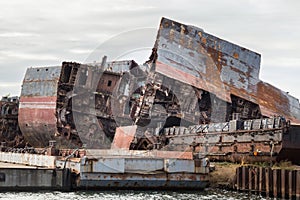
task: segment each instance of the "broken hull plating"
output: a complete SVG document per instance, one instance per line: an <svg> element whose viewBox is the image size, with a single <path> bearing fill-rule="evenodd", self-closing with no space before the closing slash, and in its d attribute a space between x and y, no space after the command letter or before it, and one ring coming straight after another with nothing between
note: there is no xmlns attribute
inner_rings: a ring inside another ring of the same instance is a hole
<svg viewBox="0 0 300 200"><path fill-rule="evenodd" d="M152 69L156 72L163 75L180 81L188 85L210 92L225 102L232 103L232 95L239 97L259 106L262 116L271 117L279 115L284 116L291 121L292 124L300 124L300 112L299 101L295 98L287 93L259 79L260 64L261 56L254 52L211 35L196 27L186 25L164 18L161 23L153 53L151 57L154 64Z"/></svg>
<svg viewBox="0 0 300 200"><path fill-rule="evenodd" d="M54 135L57 130L57 120L55 115L56 109L56 97L22 97L20 102L19 117L19 122L20 128L27 141L30 141L30 144L34 144L37 147L43 147L48 145L49 140L54 139Z"/></svg>

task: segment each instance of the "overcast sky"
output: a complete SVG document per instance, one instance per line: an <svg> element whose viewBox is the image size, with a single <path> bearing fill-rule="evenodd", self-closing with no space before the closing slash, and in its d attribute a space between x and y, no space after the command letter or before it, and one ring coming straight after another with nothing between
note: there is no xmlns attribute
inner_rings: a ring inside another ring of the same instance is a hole
<svg viewBox="0 0 300 200"><path fill-rule="evenodd" d="M116 58L131 58L136 60L140 63L148 59L155 40L157 30L161 17L167 17L180 22L202 28L207 32L262 54L262 59L260 79L288 92L299 99L300 97L300 1L294 0L251 0L247 1L231 0L176 0L172 1L154 0L87 0L45 0L41 1L27 0L0 0L0 84L0 95L19 95L22 81L27 67L34 66L51 66L60 65L62 61L75 61L79 62L100 61L103 54ZM118 53L113 55L109 51L114 51L118 48Z"/></svg>

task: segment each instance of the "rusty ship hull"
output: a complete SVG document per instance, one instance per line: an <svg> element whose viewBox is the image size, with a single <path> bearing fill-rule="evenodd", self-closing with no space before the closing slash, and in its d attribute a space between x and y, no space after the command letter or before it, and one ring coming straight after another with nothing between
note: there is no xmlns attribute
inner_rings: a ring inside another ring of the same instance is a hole
<svg viewBox="0 0 300 200"><path fill-rule="evenodd" d="M54 135L56 132L56 125L57 121L55 113L56 112L57 90L58 83L61 70L60 67L48 67L44 68L28 68L24 78L20 100L20 105L18 118L19 122L20 129L26 140L38 147L48 146L49 140L52 140Z"/></svg>
<svg viewBox="0 0 300 200"><path fill-rule="evenodd" d="M259 79L260 65L261 56L257 53L211 35L196 27L186 25L164 18L161 22L152 54L147 62L151 67L144 91L155 91L149 94L145 92L140 108L141 112L136 115L136 119L146 122L151 114L153 118L160 118L164 125L158 126L159 131L152 129L153 136L145 134L141 137L136 137L132 142L132 148L142 148L146 149L157 148L179 151L191 151L198 155L208 156L212 159L223 161L227 160L232 161L260 162L281 159L289 159L299 164L299 133L300 108L298 99L283 91ZM176 125L170 125L166 119L171 116L177 117L198 125L187 125L181 122ZM164 106L158 112L155 108L156 104ZM175 105L175 109L168 109L171 105ZM170 93L174 98L169 99ZM200 130L191 130L196 127Z"/></svg>
<svg viewBox="0 0 300 200"><path fill-rule="evenodd" d="M281 115L290 120L292 124L299 124L300 115L299 100L285 92L259 79L260 64L261 56L257 53L211 35L196 27L186 25L164 18L163 18L160 25L152 57L149 62L152 62L152 72L164 76L174 79L186 84L210 93L225 102L230 104L231 109L241 114L243 118L248 118L271 117ZM238 104L242 104L239 108Z"/></svg>

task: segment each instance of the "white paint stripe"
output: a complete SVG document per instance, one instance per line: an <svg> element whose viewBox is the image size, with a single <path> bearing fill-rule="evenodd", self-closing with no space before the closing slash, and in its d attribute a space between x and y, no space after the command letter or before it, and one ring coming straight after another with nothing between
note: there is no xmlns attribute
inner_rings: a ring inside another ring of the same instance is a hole
<svg viewBox="0 0 300 200"><path fill-rule="evenodd" d="M38 109L56 109L56 102L21 102L19 106L19 108L23 108Z"/></svg>
<svg viewBox="0 0 300 200"><path fill-rule="evenodd" d="M25 108L36 109L56 109L56 106L52 106L40 105L23 105L21 106L20 104L19 108L21 109Z"/></svg>
<svg viewBox="0 0 300 200"><path fill-rule="evenodd" d="M20 104L56 104L56 102L20 102Z"/></svg>

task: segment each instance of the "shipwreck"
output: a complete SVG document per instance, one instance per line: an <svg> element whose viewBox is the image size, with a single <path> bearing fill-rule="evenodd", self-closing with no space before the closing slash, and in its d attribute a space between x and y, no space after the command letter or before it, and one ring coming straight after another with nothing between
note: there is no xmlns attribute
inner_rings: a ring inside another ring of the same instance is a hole
<svg viewBox="0 0 300 200"><path fill-rule="evenodd" d="M117 61L107 61L106 57L99 63L87 63L63 62L61 66L28 68L24 78L20 98L1 100L1 139L4 145L15 147L29 146L36 148L44 148L49 146L49 141L56 140L58 149L72 149L77 148L100 149L153 150L161 151L190 152L197 158L209 157L213 160L247 161L251 162L281 159L288 159L299 163L300 121L300 108L298 99L283 91L259 79L261 55L245 48L211 35L196 27L182 24L163 17L161 22L151 56L144 64L140 65L133 60Z"/></svg>

